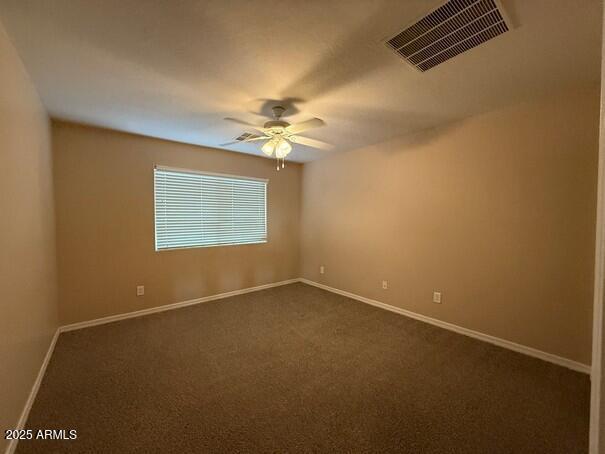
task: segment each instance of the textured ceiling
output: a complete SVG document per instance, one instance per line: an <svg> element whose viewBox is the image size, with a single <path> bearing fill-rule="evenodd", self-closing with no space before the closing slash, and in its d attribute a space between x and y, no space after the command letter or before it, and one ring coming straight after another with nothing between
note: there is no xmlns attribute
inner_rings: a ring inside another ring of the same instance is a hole
<svg viewBox="0 0 605 454"><path fill-rule="evenodd" d="M0 0L0 16L52 116L177 141L216 147L237 137L246 128L223 120L226 116L262 124L273 100L287 99L294 113L287 118L291 123L319 116L327 125L306 135L335 144L334 152L342 152L434 126L571 86L597 84L600 78L600 0L501 0L516 28L427 72L415 72L381 43L442 2L427 0L309 0L293 2L261 0L229 0L207 1L181 0ZM328 153L296 145L291 160L310 161ZM258 144L240 144L227 149L259 154Z"/></svg>

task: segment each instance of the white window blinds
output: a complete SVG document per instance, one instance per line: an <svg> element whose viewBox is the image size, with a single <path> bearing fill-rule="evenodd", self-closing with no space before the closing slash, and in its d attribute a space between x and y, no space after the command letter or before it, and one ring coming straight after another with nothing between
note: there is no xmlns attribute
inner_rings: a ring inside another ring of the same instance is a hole
<svg viewBox="0 0 605 454"><path fill-rule="evenodd" d="M155 228L156 250L211 246L262 243L267 241L266 210L266 192L267 180L263 180L243 177L203 173L194 171L156 167L154 171L155 215Z"/></svg>

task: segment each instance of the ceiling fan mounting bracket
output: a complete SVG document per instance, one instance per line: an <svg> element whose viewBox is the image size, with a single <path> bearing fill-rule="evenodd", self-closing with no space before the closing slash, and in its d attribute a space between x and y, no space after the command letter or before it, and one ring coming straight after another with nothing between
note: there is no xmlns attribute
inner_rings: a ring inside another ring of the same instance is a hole
<svg viewBox="0 0 605 454"><path fill-rule="evenodd" d="M277 106L272 107L272 111L275 119L278 120L279 120L285 111L286 110L283 106L279 105L275 105Z"/></svg>
<svg viewBox="0 0 605 454"><path fill-rule="evenodd" d="M280 120L272 120L265 123L264 126L265 129L277 128L281 128L285 129L286 127L290 125L290 123Z"/></svg>

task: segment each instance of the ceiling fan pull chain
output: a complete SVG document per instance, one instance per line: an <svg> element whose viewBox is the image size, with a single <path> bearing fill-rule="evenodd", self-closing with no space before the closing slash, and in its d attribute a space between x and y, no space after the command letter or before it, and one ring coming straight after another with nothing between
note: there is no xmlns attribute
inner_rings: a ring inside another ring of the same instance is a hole
<svg viewBox="0 0 605 454"><path fill-rule="evenodd" d="M285 158L282 158L282 168L286 167L285 166Z"/></svg>
<svg viewBox="0 0 605 454"><path fill-rule="evenodd" d="M278 172L280 170L279 163L279 158L277 158L277 168L276 166Z"/></svg>

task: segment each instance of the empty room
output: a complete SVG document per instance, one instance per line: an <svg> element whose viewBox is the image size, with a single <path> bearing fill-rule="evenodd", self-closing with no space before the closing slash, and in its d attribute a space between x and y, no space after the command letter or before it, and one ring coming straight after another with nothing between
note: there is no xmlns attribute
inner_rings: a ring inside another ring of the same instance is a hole
<svg viewBox="0 0 605 454"><path fill-rule="evenodd" d="M605 279L605 144L601 116L603 6L601 0L119 0L0 0L0 453L214 453L605 454L605 383L603 377L603 290Z"/></svg>

